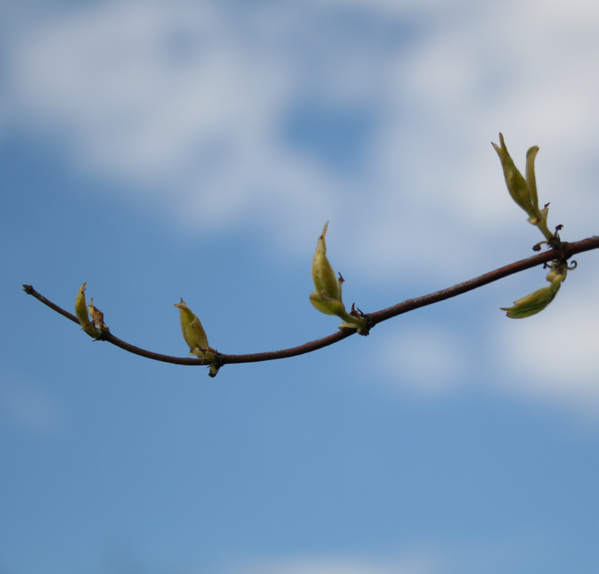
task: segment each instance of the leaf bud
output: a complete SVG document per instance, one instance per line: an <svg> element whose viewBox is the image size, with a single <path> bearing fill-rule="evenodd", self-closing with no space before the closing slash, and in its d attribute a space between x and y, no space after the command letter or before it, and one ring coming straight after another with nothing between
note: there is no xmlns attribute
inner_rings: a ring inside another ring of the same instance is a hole
<svg viewBox="0 0 599 574"><path fill-rule="evenodd" d="M503 135L499 133L500 146L492 142L492 144L500 159L502 166L507 187L512 199L527 213L530 218L535 218L538 214L538 202L536 188L536 180L534 174L534 160L538 151L537 147L530 148L527 155L527 179L525 179L515 165L508 151L504 141Z"/></svg>
<svg viewBox="0 0 599 574"><path fill-rule="evenodd" d="M77 294L75 304L75 311L77 318L78 318L83 330L89 335L96 338L100 335L89 316L85 295L86 281L80 288Z"/></svg>
<svg viewBox="0 0 599 574"><path fill-rule="evenodd" d="M181 330L184 338L190 349L190 354L194 354L200 358L204 358L209 360L214 359L215 355L214 351L209 348L207 336L199 319L189 308L182 298L180 303L174 305L180 310L180 318Z"/></svg>
<svg viewBox="0 0 599 574"><path fill-rule="evenodd" d="M88 306L89 312L91 316L97 330L101 332L107 328L104 322L104 314L98 309L93 305L93 298L91 298Z"/></svg>
<svg viewBox="0 0 599 574"><path fill-rule="evenodd" d="M317 292L327 299L332 299L341 300L341 286L342 280L338 279L326 255L326 248L325 237L329 223L326 221L323 231L318 240L317 247L313 260L312 267L312 277Z"/></svg>
<svg viewBox="0 0 599 574"><path fill-rule="evenodd" d="M558 280L552 282L549 286L541 288L526 296L514 302L513 306L509 308L500 308L505 311L508 318L518 319L528 317L538 313L543 310L552 302L560 288L562 281Z"/></svg>
<svg viewBox="0 0 599 574"><path fill-rule="evenodd" d="M343 280L342 276L337 277L326 255L326 246L325 237L328 226L327 222L318 240L317 246L312 265L312 276L315 289L310 296L310 301L316 309L325 314L338 316L345 321L338 328L357 330L362 334L366 334L364 321L361 317L352 315L348 313L342 300L342 286Z"/></svg>
<svg viewBox="0 0 599 574"><path fill-rule="evenodd" d="M539 150L539 146L533 146L527 151L526 176L526 181L530 194L532 206L538 211L538 197L534 164L537 155Z"/></svg>
<svg viewBox="0 0 599 574"><path fill-rule="evenodd" d="M546 278L550 285L540 289L516 301L513 307L507 308L502 308L506 313L509 318L524 318L535 314L541 311L547 307L555 297L563 282L566 278L568 267L566 263L554 261L551 266Z"/></svg>

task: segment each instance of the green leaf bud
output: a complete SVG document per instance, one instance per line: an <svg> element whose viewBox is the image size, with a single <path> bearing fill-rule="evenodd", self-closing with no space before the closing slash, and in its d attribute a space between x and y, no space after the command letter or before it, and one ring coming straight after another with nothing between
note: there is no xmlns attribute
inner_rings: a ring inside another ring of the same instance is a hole
<svg viewBox="0 0 599 574"><path fill-rule="evenodd" d="M339 326L340 329L357 329L360 333L364 332L365 321L361 318L348 313L342 300L342 286L343 280L342 276L337 277L326 255L326 246L325 237L328 226L327 222L318 240L317 246L312 265L312 276L315 290L310 296L310 301L315 308L324 314L337 316L343 319L344 323Z"/></svg>
<svg viewBox="0 0 599 574"><path fill-rule="evenodd" d="M534 164L536 156L539 150L539 146L533 146L527 151L526 176L526 181L530 194L532 206L538 211L538 197Z"/></svg>
<svg viewBox="0 0 599 574"><path fill-rule="evenodd" d="M77 294L75 304L75 312L84 331L89 335L95 338L99 337L99 334L88 314L88 308L85 295L86 281L80 288Z"/></svg>
<svg viewBox="0 0 599 574"><path fill-rule="evenodd" d="M567 273L567 265L562 265L560 266L552 266L549 272L546 277L547 281L552 283L556 281L560 282L560 283L564 281L566 277Z"/></svg>
<svg viewBox="0 0 599 574"><path fill-rule="evenodd" d="M97 330L101 332L107 328L104 322L104 314L98 309L93 305L93 298L91 298L88 306L89 312Z"/></svg>
<svg viewBox="0 0 599 574"><path fill-rule="evenodd" d="M506 316L515 319L525 318L538 313L543 310L552 302L560 288L562 281L558 280L552 282L549 286L539 289L528 295L514 302L513 306L509 308L500 308L506 312Z"/></svg>
<svg viewBox="0 0 599 574"><path fill-rule="evenodd" d="M180 310L180 318L181 330L184 338L190 349L190 354L194 354L200 358L211 360L215 358L215 351L209 348L207 336L199 319L189 308L182 298L180 303L174 305Z"/></svg>
<svg viewBox="0 0 599 574"><path fill-rule="evenodd" d="M328 226L328 222L326 222L323 231L318 240L317 247L313 260L312 267L312 277L317 292L322 294L324 298L341 300L341 285L342 281L338 279L326 255L326 248L325 237Z"/></svg>
<svg viewBox="0 0 599 574"><path fill-rule="evenodd" d="M500 159L503 169L505 179L508 190L513 200L528 214L530 218L536 217L538 211L536 195L536 181L534 175L534 161L538 148L531 148L527 155L527 178L534 188L534 197L527 181L516 167L508 151L504 141L503 135L500 132L500 146L492 144Z"/></svg>
<svg viewBox="0 0 599 574"><path fill-rule="evenodd" d="M314 307L321 312L328 315L334 315L339 316L347 311L342 301L335 299L328 299L321 292L314 291L310 296L310 300Z"/></svg>

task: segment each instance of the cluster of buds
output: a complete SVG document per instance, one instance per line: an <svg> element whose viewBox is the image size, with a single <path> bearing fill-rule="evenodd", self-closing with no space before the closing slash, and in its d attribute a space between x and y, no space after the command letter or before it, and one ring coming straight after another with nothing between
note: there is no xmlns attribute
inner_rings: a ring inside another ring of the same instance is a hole
<svg viewBox="0 0 599 574"><path fill-rule="evenodd" d="M180 303L174 305L180 310L180 323L183 336L190 349L190 353L210 363L210 376L214 377L220 368L217 352L209 346L206 333L199 319L189 308L182 298ZM93 298L86 304L85 290L87 283L83 283L77 294L75 302L75 312L83 329L87 334L96 339L100 338L102 333L109 331L104 322L104 314L93 305Z"/></svg>
<svg viewBox="0 0 599 574"><path fill-rule="evenodd" d="M342 284L344 280L340 274L338 278L326 256L326 248L325 237L328 226L327 222L318 240L317 246L312 265L312 274L315 290L310 296L310 300L316 309L325 314L338 316L344 322L338 327L343 330L357 330L359 334L367 335L367 326L364 316L352 308L352 314L348 313L342 300Z"/></svg>
<svg viewBox="0 0 599 574"><path fill-rule="evenodd" d="M534 146L529 149L526 156L525 178L516 167L508 151L502 134L499 133L500 145L493 144L501 162L508 190L512 198L527 214L529 223L536 226L545 237L545 241L532 248L538 251L543 243L547 243L551 247L558 248L561 242L557 233L561 226L557 228L555 234L550 232L547 225L548 203L541 209L539 205L534 163L539 150L538 146ZM568 267L566 261L552 261L547 278L549 286L544 287L516 301L512 307L503 308L508 318L524 318L538 313L547 307L555 297L566 277Z"/></svg>
<svg viewBox="0 0 599 574"><path fill-rule="evenodd" d="M311 303L319 311L328 315L335 315L343 320L338 329L357 332L363 335L368 334L369 325L368 317L352 306L351 312L347 311L342 299L342 290L343 278L336 275L326 255L326 245L325 238L328 226L327 222L318 240L312 264L312 277L315 289L310 296ZM507 187L512 198L527 214L529 222L537 227L544 234L545 242L551 247L559 247L560 243L559 236L550 232L547 226L548 204L539 209L539 205L534 164L539 148L535 145L527 151L525 177L517 169L506 147L502 133L499 133L500 145L493 144L501 162ZM525 318L540 312L548 306L555 297L567 275L568 264L562 259L552 261L546 278L548 285L516 301L512 307L502 308L510 318ZM220 366L219 354L209 346L206 333L199 319L181 298L181 302L174 305L179 309L181 330L190 352L210 365L210 376L215 376ZM86 282L79 289L75 303L75 311L83 329L87 334L95 338L100 338L103 332L108 331L103 319L103 313L93 305L93 298L86 304L85 294Z"/></svg>
<svg viewBox="0 0 599 574"><path fill-rule="evenodd" d="M83 330L89 335L97 339L100 337L101 332L107 330L106 324L105 326L103 313L93 305L93 297L87 306L85 292L87 283L83 283L77 294L75 304L75 311Z"/></svg>

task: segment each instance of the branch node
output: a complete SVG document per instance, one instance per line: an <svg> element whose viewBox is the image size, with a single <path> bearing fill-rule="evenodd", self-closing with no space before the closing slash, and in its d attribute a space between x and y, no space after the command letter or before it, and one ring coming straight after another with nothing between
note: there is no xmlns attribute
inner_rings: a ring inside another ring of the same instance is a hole
<svg viewBox="0 0 599 574"><path fill-rule="evenodd" d="M217 375L221 367L225 364L224 360L220 354L216 353L214 360L210 362L209 372L209 376L213 378Z"/></svg>
<svg viewBox="0 0 599 574"><path fill-rule="evenodd" d="M363 325L358 331L359 334L366 337L369 333L371 328L374 327L375 323L374 319L371 315L364 313L352 303L352 307L350 313L352 315L358 317L363 320Z"/></svg>

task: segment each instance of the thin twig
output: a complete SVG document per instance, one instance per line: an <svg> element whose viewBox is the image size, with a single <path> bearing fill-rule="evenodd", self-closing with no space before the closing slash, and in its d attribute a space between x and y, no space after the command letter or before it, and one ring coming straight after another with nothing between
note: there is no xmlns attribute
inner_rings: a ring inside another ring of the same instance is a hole
<svg viewBox="0 0 599 574"><path fill-rule="evenodd" d="M557 259L565 261L575 254L599 248L599 236L594 236L583 240L572 243L561 243L560 247L505 266L475 278L442 290L416 298L409 299L390 307L367 315L369 321L372 326L407 312L448 299L525 270ZM297 356L315 351L338 342L354 334L355 331L340 330L328 336L294 347L276 351L248 354L218 354L219 365L269 361ZM196 358L182 358L156 353L137 347L119 339L106 329L99 338L109 342L127 351L149 359L180 365L207 365L208 361ZM33 296L41 302L72 321L79 324L78 318L55 304L39 293L30 285L23 285L25 292Z"/></svg>

